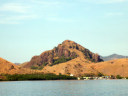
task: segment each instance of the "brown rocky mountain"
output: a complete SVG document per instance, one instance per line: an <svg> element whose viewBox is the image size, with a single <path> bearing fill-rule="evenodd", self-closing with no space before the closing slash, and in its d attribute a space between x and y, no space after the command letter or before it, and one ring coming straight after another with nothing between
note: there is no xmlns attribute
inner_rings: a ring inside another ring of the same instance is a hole
<svg viewBox="0 0 128 96"><path fill-rule="evenodd" d="M67 40L63 41L65 42L61 42L63 43L58 45L58 46L51 50L43 52L43 53L38 56L31 57L33 58L30 60L31 61L27 63L22 66L22 67L27 68L40 69L44 67L45 66L51 66L61 63L67 62L73 60L77 58L84 58L85 61L92 62L99 62L103 61L98 54L93 53L87 49L82 46L78 44L73 41Z"/></svg>

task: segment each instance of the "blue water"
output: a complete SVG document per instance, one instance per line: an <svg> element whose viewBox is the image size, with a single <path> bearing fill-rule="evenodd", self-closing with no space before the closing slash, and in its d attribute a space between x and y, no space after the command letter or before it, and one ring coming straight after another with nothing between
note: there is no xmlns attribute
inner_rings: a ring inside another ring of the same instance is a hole
<svg viewBox="0 0 128 96"><path fill-rule="evenodd" d="M128 80L89 80L87 81L23 81L5 82L0 82L0 96L128 96Z"/></svg>

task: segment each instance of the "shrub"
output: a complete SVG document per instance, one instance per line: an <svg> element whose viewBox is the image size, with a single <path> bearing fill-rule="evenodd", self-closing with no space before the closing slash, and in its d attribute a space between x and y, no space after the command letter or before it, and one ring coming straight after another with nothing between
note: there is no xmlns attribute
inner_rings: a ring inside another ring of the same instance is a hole
<svg viewBox="0 0 128 96"><path fill-rule="evenodd" d="M87 73L83 75L86 77L94 77L96 75L92 73Z"/></svg>
<svg viewBox="0 0 128 96"><path fill-rule="evenodd" d="M31 66L31 69L37 69L39 68L35 66Z"/></svg>
<svg viewBox="0 0 128 96"><path fill-rule="evenodd" d="M58 59L54 59L53 64L52 62L51 66L61 63L66 62L74 58L69 57L65 57L63 56Z"/></svg>
<svg viewBox="0 0 128 96"><path fill-rule="evenodd" d="M116 77L117 79L121 79L123 78L119 75L117 75Z"/></svg>
<svg viewBox="0 0 128 96"><path fill-rule="evenodd" d="M31 66L31 69L36 70L42 70L43 68L43 66L37 66L39 67L33 66Z"/></svg>
<svg viewBox="0 0 128 96"><path fill-rule="evenodd" d="M98 75L98 77L105 76L103 74L99 72Z"/></svg>
<svg viewBox="0 0 128 96"><path fill-rule="evenodd" d="M115 76L113 75L111 75L111 79L115 79Z"/></svg>

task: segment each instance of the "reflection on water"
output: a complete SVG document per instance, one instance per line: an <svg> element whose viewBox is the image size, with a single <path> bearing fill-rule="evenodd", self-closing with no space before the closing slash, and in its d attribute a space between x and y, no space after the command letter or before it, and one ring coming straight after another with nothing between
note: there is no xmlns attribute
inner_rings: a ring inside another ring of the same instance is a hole
<svg viewBox="0 0 128 96"><path fill-rule="evenodd" d="M128 80L90 80L88 81L25 81L7 82L0 82L0 96L128 96Z"/></svg>

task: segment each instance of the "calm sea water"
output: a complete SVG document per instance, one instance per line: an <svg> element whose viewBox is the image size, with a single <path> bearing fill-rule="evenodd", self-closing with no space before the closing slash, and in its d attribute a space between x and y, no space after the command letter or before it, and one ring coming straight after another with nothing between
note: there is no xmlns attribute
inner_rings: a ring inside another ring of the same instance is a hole
<svg viewBox="0 0 128 96"><path fill-rule="evenodd" d="M0 82L0 96L128 96L128 80L90 80L88 81L23 81L5 82Z"/></svg>

